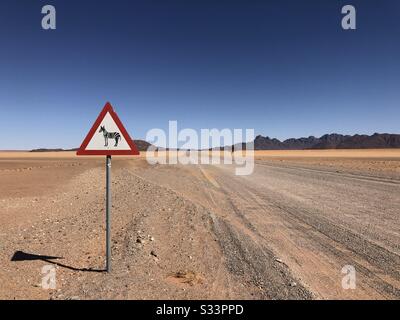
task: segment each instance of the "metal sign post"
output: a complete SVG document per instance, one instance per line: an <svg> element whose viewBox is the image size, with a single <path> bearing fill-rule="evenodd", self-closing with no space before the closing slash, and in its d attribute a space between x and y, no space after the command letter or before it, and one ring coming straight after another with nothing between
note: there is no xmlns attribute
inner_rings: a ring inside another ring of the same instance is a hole
<svg viewBox="0 0 400 320"><path fill-rule="evenodd" d="M106 158L106 268L107 272L111 272L111 157L109 154Z"/></svg>
<svg viewBox="0 0 400 320"><path fill-rule="evenodd" d="M77 152L77 156L106 155L106 271L111 273L111 155L140 155L139 151L112 107L110 103L106 103L106 104L93 125Z"/></svg>

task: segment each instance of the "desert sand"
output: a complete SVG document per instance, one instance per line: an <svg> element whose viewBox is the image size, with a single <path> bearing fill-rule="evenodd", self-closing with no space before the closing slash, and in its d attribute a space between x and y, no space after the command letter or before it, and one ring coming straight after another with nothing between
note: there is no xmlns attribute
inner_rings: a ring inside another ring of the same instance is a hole
<svg viewBox="0 0 400 320"><path fill-rule="evenodd" d="M309 151L257 151L255 155L256 167L253 175L240 177L234 175L232 166L224 165L214 166L148 165L143 154L135 158L113 158L112 176L113 208L113 270L111 274L104 273L105 233L105 181L103 157L76 157L74 152L40 153L16 152L0 152L0 265L0 299L296 299L400 299L400 217L400 150L313 150ZM356 290L343 290L341 269L346 265L353 265L358 273ZM47 265L55 266L57 283L55 290L45 290L42 286L42 268Z"/></svg>

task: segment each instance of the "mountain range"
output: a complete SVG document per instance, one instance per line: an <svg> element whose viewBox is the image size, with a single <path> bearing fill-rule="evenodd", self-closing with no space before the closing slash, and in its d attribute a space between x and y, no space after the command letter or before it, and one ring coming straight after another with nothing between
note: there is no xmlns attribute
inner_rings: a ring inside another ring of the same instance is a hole
<svg viewBox="0 0 400 320"><path fill-rule="evenodd" d="M333 133L334 134L326 134L318 138L313 136L298 138L292 138L282 141L275 138L265 137L258 135L254 141L254 150L292 150L315 149L358 149L391 148L400 148L400 134L388 134L386 133L382 134L376 133L372 135L345 135Z"/></svg>

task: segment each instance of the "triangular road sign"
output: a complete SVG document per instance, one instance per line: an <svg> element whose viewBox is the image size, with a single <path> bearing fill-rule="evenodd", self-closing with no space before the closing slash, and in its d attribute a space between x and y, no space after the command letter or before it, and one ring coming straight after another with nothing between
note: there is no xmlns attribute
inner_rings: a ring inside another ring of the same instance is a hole
<svg viewBox="0 0 400 320"><path fill-rule="evenodd" d="M107 102L77 152L76 155L139 155L139 151L112 107L110 103Z"/></svg>

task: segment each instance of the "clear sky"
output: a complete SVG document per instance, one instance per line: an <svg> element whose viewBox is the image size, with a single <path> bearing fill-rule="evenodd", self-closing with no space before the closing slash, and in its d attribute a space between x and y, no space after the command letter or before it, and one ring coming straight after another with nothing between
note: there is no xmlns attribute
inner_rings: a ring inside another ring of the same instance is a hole
<svg viewBox="0 0 400 320"><path fill-rule="evenodd" d="M254 128L256 133L281 139L337 132L345 134L383 132L400 133L400 0L313 0L239 1L233 0L147 1L10 0L1 0L0 5L0 118L1 130L0 149L26 149L42 147L78 147L106 101L110 101L134 138L143 138L151 128L168 128L168 120L177 120L179 128ZM357 30L345 31L341 28L341 7L350 3L357 8ZM46 31L41 28L41 7L46 4L55 5L57 12L57 30Z"/></svg>

